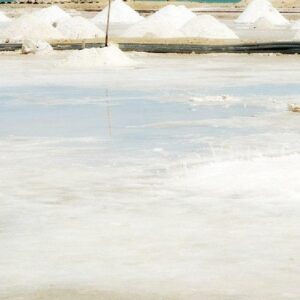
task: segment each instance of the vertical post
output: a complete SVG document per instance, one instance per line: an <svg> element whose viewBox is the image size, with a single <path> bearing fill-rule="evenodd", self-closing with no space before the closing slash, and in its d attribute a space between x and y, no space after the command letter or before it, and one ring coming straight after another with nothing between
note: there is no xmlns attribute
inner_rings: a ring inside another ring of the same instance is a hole
<svg viewBox="0 0 300 300"><path fill-rule="evenodd" d="M108 45L108 41L109 29L110 16L111 4L111 0L109 0L108 5L108 10L107 17L106 28L105 43L105 47L109 46Z"/></svg>
<svg viewBox="0 0 300 300"><path fill-rule="evenodd" d="M107 105L106 109L108 125L108 132L110 138L112 135L112 125L111 116L110 99L108 91L108 89L105 90L105 94L107 101Z"/></svg>

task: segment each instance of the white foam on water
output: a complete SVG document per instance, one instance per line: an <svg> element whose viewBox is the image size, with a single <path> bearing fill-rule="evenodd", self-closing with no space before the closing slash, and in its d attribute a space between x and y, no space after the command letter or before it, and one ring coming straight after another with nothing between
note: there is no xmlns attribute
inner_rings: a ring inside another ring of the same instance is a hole
<svg viewBox="0 0 300 300"><path fill-rule="evenodd" d="M244 24L252 24L259 20L261 18L268 20L271 24L279 26L288 26L289 22L286 18L281 15L279 11L275 8L273 6L268 0L253 0L246 8L242 14L237 18L235 22L237 23Z"/></svg>
<svg viewBox="0 0 300 300"><path fill-rule="evenodd" d="M191 11L183 5L178 5L180 6L174 5L167 5L153 14L148 17L148 19L152 20L153 19L162 20L162 19L167 21L172 24L173 27L177 29L181 28L184 24L193 18L197 15Z"/></svg>
<svg viewBox="0 0 300 300"><path fill-rule="evenodd" d="M46 41L54 39L62 39L63 35L55 28L46 22L42 21L41 19L36 17L32 15L24 15L12 21L0 32L0 39L6 39L10 41L22 41L26 39L39 40L46 40Z"/></svg>
<svg viewBox="0 0 300 300"><path fill-rule="evenodd" d="M167 20L169 19L159 18L151 18L149 17L135 24L128 28L122 35L124 37L143 37L147 38L148 37L169 38L184 37L183 33L174 27L172 23Z"/></svg>
<svg viewBox="0 0 300 300"><path fill-rule="evenodd" d="M211 15L201 15L192 19L183 26L181 30L186 37L193 37L209 39L238 39L238 36L228 27L224 24L219 21Z"/></svg>
<svg viewBox="0 0 300 300"><path fill-rule="evenodd" d="M64 66L77 67L89 67L93 68L106 66L107 67L119 67L132 66L137 64L123 52L115 45L111 45L103 48L94 48L79 50L72 51L72 52L67 58L64 63Z"/></svg>
<svg viewBox="0 0 300 300"><path fill-rule="evenodd" d="M135 23L143 19L143 17L141 16L133 9L123 1L121 0L114 0L111 5L110 18L110 23L112 23L123 24L121 23L130 24ZM108 7L105 7L102 11L97 14L92 20L95 24L100 24L98 25L106 24L107 18Z"/></svg>
<svg viewBox="0 0 300 300"><path fill-rule="evenodd" d="M93 23L86 19L80 16L76 16L76 17L69 18L58 21L56 27L66 38L71 39L82 39L95 38L104 37L104 32Z"/></svg>
<svg viewBox="0 0 300 300"><path fill-rule="evenodd" d="M54 23L63 20L71 18L71 16L62 9L56 5L52 5L52 6L45 8L39 10L32 13L32 15L40 19L44 22L46 22L52 25Z"/></svg>

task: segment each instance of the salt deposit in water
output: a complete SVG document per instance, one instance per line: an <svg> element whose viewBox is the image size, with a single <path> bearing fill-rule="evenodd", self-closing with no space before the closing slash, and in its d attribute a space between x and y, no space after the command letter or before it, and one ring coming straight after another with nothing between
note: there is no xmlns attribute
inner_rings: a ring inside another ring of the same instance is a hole
<svg viewBox="0 0 300 300"><path fill-rule="evenodd" d="M24 15L10 22L8 26L3 29L0 33L0 39L5 39L11 41L22 41L26 39L39 40L43 40L62 39L63 35L55 28L49 24L44 22L39 18L32 15Z"/></svg>
<svg viewBox="0 0 300 300"><path fill-rule="evenodd" d="M76 17L65 19L61 21L58 21L56 27L66 38L73 39L84 39L102 37L104 36L104 32L100 29L93 23L86 19L80 16L76 16Z"/></svg>
<svg viewBox="0 0 300 300"><path fill-rule="evenodd" d="M238 39L238 36L228 27L224 24L219 21L211 15L201 15L192 19L184 25L181 29L185 36L190 37L194 37L210 39Z"/></svg>
<svg viewBox="0 0 300 300"><path fill-rule="evenodd" d="M221 105L228 105L234 103L235 103L239 100L236 98L231 96L225 95L217 95L215 96L209 96L193 97L189 98L189 101L192 106L207 105L216 105L214 106Z"/></svg>
<svg viewBox="0 0 300 300"><path fill-rule="evenodd" d="M45 8L39 10L32 13L32 15L36 17L41 19L44 22L48 22L46 23L52 24L59 21L71 18L71 16L59 7L56 5L52 5L52 6Z"/></svg>
<svg viewBox="0 0 300 300"><path fill-rule="evenodd" d="M131 66L137 64L123 52L115 45L110 45L109 47L99 48L94 48L79 50L72 51L70 55L66 60L64 64L65 66L78 67L101 67L105 66L110 67L118 67Z"/></svg>
<svg viewBox="0 0 300 300"><path fill-rule="evenodd" d="M111 7L110 22L112 23L116 23L120 24L121 23L130 24L135 23L140 21L144 18L141 16L133 9L123 1L121 0L116 0L112 2ZM92 20L95 24L97 24L101 25L106 23L107 19L107 17L108 7L105 7L102 11L97 14Z"/></svg>
<svg viewBox="0 0 300 300"><path fill-rule="evenodd" d="M191 11L183 5L175 6L177 5L167 5L155 13L148 17L148 19L155 19L162 20L162 19L166 20L170 23L177 29L181 28L184 24L193 18L197 15Z"/></svg>
<svg viewBox="0 0 300 300"><path fill-rule="evenodd" d="M174 25L167 20L162 18L147 18L133 25L127 30L122 34L122 36L127 37L146 37L169 38L184 37L183 33L171 25Z"/></svg>
<svg viewBox="0 0 300 300"><path fill-rule="evenodd" d="M244 12L239 16L235 22L237 23L246 24L254 24L258 19L263 18L267 20L272 24L278 26L285 26L289 25L289 21L281 15L279 11L275 8L273 6L268 0L253 0L246 8Z"/></svg>

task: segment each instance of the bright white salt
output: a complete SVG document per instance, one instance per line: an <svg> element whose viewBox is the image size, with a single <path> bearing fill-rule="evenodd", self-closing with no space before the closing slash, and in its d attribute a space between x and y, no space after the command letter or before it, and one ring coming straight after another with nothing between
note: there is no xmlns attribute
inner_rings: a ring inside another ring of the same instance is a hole
<svg viewBox="0 0 300 300"><path fill-rule="evenodd" d="M275 29L274 28L275 25L274 25L267 19L263 17L261 18L260 18L255 22L253 27L256 29L263 30Z"/></svg>
<svg viewBox="0 0 300 300"><path fill-rule="evenodd" d="M32 15L36 17L41 19L44 22L51 24L55 23L59 21L71 18L71 16L59 7L56 5L52 5L52 6L45 8L39 10L32 13Z"/></svg>
<svg viewBox="0 0 300 300"><path fill-rule="evenodd" d="M11 21L4 29L0 31L0 39L5 39L11 41L22 41L26 39L37 40L43 40L62 39L63 35L55 28L47 23L44 22L40 19L31 15L24 15L20 17Z"/></svg>
<svg viewBox="0 0 300 300"><path fill-rule="evenodd" d="M129 29L124 32L122 36L125 37L129 37L133 38L135 37L154 38L152 37L161 38L171 38L182 37L184 36L182 32L172 26L172 22L171 24L168 20L163 19L151 18L147 18L129 27Z"/></svg>
<svg viewBox="0 0 300 300"><path fill-rule="evenodd" d="M61 21L58 21L56 27L66 38L73 39L82 39L95 38L102 37L104 36L104 32L100 29L93 23L86 19L80 16L76 16L76 17L65 19Z"/></svg>
<svg viewBox="0 0 300 300"><path fill-rule="evenodd" d="M228 27L224 24L219 21L211 15L201 15L192 19L183 26L181 30L186 37L190 37L210 39L238 39L238 36Z"/></svg>
<svg viewBox="0 0 300 300"><path fill-rule="evenodd" d="M259 20L261 18L263 18L267 20L272 24L278 26L285 26L289 25L289 21L281 15L279 11L275 8L273 6L268 0L253 0L247 7L243 13L239 16L235 22L237 23L246 24L253 24Z"/></svg>
<svg viewBox="0 0 300 300"><path fill-rule="evenodd" d="M298 31L297 31L293 39L293 40L298 41L300 41L300 30Z"/></svg>
<svg viewBox="0 0 300 300"><path fill-rule="evenodd" d="M47 54L52 52L53 50L52 46L48 43L44 41L39 41L25 40L22 45L22 53L25 54Z"/></svg>
<svg viewBox="0 0 300 300"><path fill-rule="evenodd" d="M0 13L0 23L10 22L8 21L12 20L4 14L6 13L3 13L1 10Z"/></svg>
<svg viewBox="0 0 300 300"><path fill-rule="evenodd" d="M65 66L76 67L104 67L102 66L111 67L117 67L132 66L137 64L123 52L115 45L110 45L109 47L99 48L92 48L72 51L72 52L66 60L64 64Z"/></svg>
<svg viewBox="0 0 300 300"><path fill-rule="evenodd" d="M172 24L172 26L176 28L177 29L181 28L184 24L193 18L197 15L191 11L183 5L175 6L177 5L167 5L150 16L147 18L150 19L165 20Z"/></svg>
<svg viewBox="0 0 300 300"><path fill-rule="evenodd" d="M116 0L112 2L111 7L110 21L111 23L115 23L122 24L120 23L130 24L135 23L140 21L144 18L141 16L133 9L123 1L121 0ZM97 14L92 20L94 23L99 25L106 24L108 7L105 7L102 11Z"/></svg>
<svg viewBox="0 0 300 300"><path fill-rule="evenodd" d="M295 22L291 27L292 30L296 30L300 29L300 20L299 20Z"/></svg>

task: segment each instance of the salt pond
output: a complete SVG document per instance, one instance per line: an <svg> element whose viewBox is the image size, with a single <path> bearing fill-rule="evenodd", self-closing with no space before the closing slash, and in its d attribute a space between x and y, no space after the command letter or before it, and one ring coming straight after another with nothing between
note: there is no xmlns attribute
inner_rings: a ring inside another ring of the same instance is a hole
<svg viewBox="0 0 300 300"><path fill-rule="evenodd" d="M298 56L226 55L193 56L129 54L139 65L119 68L71 68L62 64L68 52L54 53L48 56L19 56L8 54L0 55L0 202L0 299L218 299L297 299L300 291L299 260L299 236L300 116L287 111L287 103L300 103L300 62Z"/></svg>

